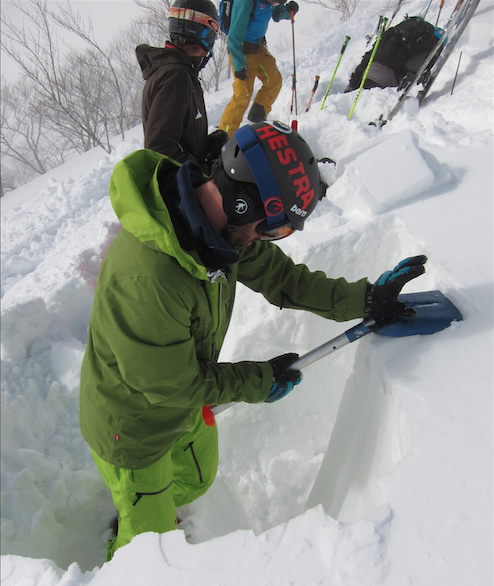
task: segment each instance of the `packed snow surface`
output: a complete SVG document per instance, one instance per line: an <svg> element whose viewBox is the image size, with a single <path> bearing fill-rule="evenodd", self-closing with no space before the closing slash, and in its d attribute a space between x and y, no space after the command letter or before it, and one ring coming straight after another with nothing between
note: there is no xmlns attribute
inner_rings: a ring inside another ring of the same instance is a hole
<svg viewBox="0 0 494 586"><path fill-rule="evenodd" d="M318 158L331 157L338 165L320 164L331 188L301 232L279 243L295 260L334 277L374 279L408 255L427 254L427 273L409 284L405 292L440 290L460 308L465 319L434 335L392 338L372 334L305 368L303 383L285 399L273 405L239 405L217 416L220 439L220 463L216 482L205 496L179 512L184 519L177 532L139 535L105 564L104 553L114 507L80 432L78 422L79 371L85 347L92 299L102 258L120 227L108 199L108 185L115 162L142 146L142 129L136 128L108 155L94 150L2 199L2 585L11 586L223 585L492 586L493 194L493 1L483 1L421 109L413 97L383 130L368 124L395 105L395 89L362 91L352 119L347 118L357 93L343 94L351 72L367 49L365 35L374 30L380 10L372 9L297 48L298 128ZM305 353L357 323L337 324L300 311L279 310L241 286L221 361L266 360L286 351ZM292 52L277 56L285 84L270 116L289 123ZM212 131L232 93L228 82L206 97ZM318 111L346 34L352 37L322 111ZM406 4L394 21L421 10L418 1ZM322 78L309 112L305 113L315 74ZM455 3L447 0L440 19L446 20ZM461 65L453 94L450 90L461 51Z"/></svg>

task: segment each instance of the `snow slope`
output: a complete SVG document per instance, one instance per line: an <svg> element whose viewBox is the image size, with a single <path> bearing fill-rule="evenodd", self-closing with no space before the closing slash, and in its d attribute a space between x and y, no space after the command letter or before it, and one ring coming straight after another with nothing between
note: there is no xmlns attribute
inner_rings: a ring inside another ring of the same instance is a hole
<svg viewBox="0 0 494 586"><path fill-rule="evenodd" d="M322 78L309 113L298 115L299 129L318 157L332 157L339 165L321 165L332 188L306 224L306 229L279 244L292 257L332 276L374 279L408 255L425 253L429 258L426 275L409 284L407 291L440 289L462 309L465 320L433 336L392 339L371 335L306 368L303 383L287 398L273 405L240 405L218 416L220 461L217 479L210 492L180 512L184 520L177 532L139 535L104 565L104 549L114 508L78 427L78 377L85 346L92 298L101 260L119 228L106 192L114 163L143 144L141 128L129 134L112 155L90 153L54 173L47 186L38 180L2 198L2 586L162 585L284 585L492 586L493 199L493 1L484 0L420 111L414 99L381 131L367 123L391 108L397 95L393 89L363 91L351 120L347 120L355 95L341 93L365 49L365 34L374 30L379 11L371 10L304 45L297 44L298 112L304 112L316 74ZM338 324L301 312L278 310L241 286L221 360L267 359L287 350L303 354L354 324ZM287 121L290 107L292 52L277 57L285 82L271 117ZM210 124L217 124L232 91L227 83L220 92L206 95ZM352 36L322 113L318 110L346 34ZM463 59L453 95L449 95L460 51ZM417 14L420 3L411 1L399 14ZM454 3L447 1L442 12L445 20Z"/></svg>

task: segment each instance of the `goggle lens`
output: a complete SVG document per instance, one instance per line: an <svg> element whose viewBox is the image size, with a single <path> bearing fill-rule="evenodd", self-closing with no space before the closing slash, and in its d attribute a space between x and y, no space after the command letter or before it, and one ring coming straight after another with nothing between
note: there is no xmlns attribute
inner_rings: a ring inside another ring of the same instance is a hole
<svg viewBox="0 0 494 586"><path fill-rule="evenodd" d="M288 221L282 225L275 227L269 227L267 221L263 221L257 228L257 231L260 236L260 240L269 241L279 240L287 237L294 233L295 230Z"/></svg>

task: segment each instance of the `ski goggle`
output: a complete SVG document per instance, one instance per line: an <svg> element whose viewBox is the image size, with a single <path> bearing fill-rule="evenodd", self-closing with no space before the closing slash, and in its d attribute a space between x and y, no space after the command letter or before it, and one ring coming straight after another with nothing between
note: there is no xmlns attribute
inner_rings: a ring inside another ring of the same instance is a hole
<svg viewBox="0 0 494 586"><path fill-rule="evenodd" d="M295 229L291 225L289 221L285 220L280 225L276 226L269 225L267 220L265 220L259 224L256 229L261 239L265 241L270 241L279 240L287 237L294 233Z"/></svg>

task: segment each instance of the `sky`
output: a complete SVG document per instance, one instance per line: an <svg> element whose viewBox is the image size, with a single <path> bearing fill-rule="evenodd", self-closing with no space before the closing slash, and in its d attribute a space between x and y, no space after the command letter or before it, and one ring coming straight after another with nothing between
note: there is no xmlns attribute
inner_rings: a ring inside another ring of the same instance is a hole
<svg viewBox="0 0 494 586"><path fill-rule="evenodd" d="M107 193L114 164L143 145L141 126L128 133L124 142L115 139L111 156L95 149L7 195L1 200L2 502L2 586L162 586L163 582L187 586L349 586L491 586L493 582L493 266L493 128L493 0L484 0L422 107L413 97L383 130L368 124L393 107L398 95L394 89L363 91L350 121L349 115L356 93L342 93L366 48L365 37L377 23L376 11L337 27L299 50L298 103L308 103L315 74L322 76L309 113L299 109L298 128L318 158L328 156L338 163L319 165L331 187L301 231L278 244L294 260L334 277L374 279L409 255L427 254L426 274L410 283L405 292L441 290L461 311L464 319L433 335L392 338L371 334L304 369L304 380L288 397L272 405L239 405L217 416L221 455L217 477L210 492L179 512L183 521L176 532L139 535L107 564L103 562L114 506L80 433L78 419L79 376L98 271L106 250L120 228ZM346 331L353 323L334 323L301 311L280 310L241 285L220 361L265 360L288 351L304 353ZM272 117L290 123L292 54L288 52L277 59L284 81ZM229 81L205 97L211 132L232 94ZM346 34L352 37L322 111L321 102ZM460 52L463 56L453 95L451 91ZM419 10L417 1L405 10Z"/></svg>

